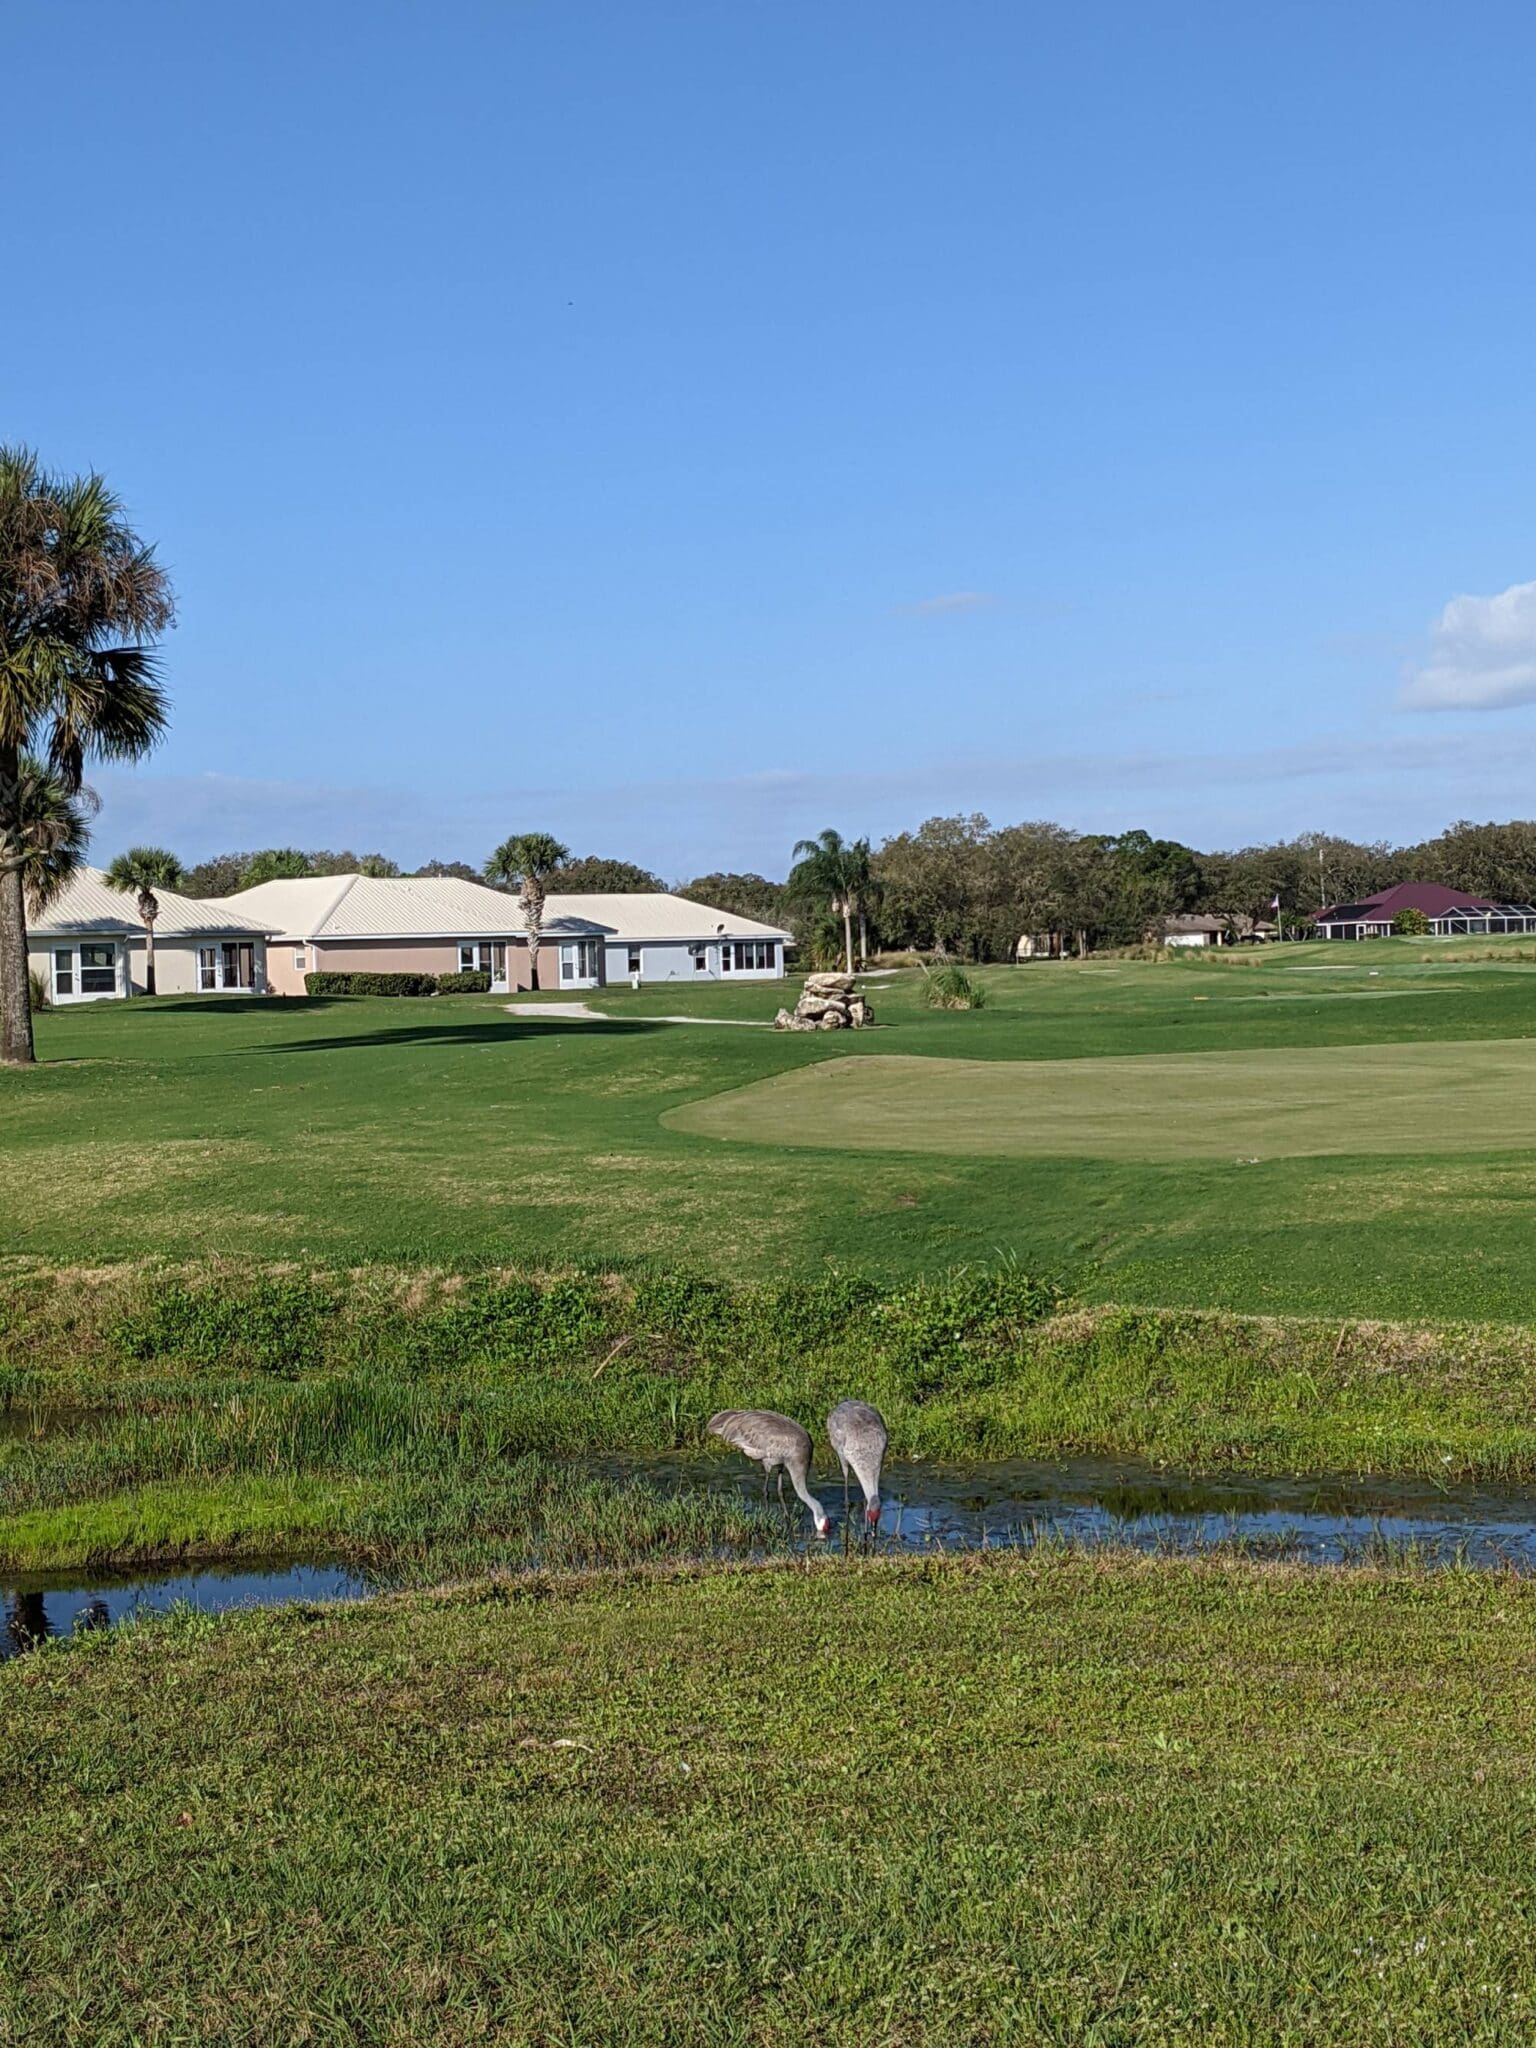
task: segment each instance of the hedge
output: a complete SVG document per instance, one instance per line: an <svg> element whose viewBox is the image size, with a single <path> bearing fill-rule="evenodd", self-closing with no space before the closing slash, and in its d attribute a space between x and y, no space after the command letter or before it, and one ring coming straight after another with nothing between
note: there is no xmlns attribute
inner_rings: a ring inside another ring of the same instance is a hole
<svg viewBox="0 0 1536 2048"><path fill-rule="evenodd" d="M490 991L491 979L487 971L457 971L440 976L421 973L332 972L322 971L308 973L305 978L306 995L314 996L356 995L396 997L417 997L441 994L484 994Z"/></svg>
<svg viewBox="0 0 1536 2048"><path fill-rule="evenodd" d="M306 993L311 996L344 995L348 994L399 997L436 995L438 988L438 977L429 974L360 972L356 973L312 972L305 976Z"/></svg>

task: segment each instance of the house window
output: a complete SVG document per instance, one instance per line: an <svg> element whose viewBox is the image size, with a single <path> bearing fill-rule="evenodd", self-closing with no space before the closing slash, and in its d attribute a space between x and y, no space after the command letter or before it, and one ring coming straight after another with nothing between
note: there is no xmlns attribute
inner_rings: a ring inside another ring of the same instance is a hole
<svg viewBox="0 0 1536 2048"><path fill-rule="evenodd" d="M733 969L732 946L727 942L721 944L720 955L722 973L728 973Z"/></svg>
<svg viewBox="0 0 1536 2048"><path fill-rule="evenodd" d="M307 962L305 948L296 948L293 955L293 965L296 970L302 972L306 970Z"/></svg>
<svg viewBox="0 0 1536 2048"><path fill-rule="evenodd" d="M722 949L725 955L734 954L734 967L741 971L760 971L774 967L773 941L747 941L735 943Z"/></svg>
<svg viewBox="0 0 1536 2048"><path fill-rule="evenodd" d="M708 972L708 948L703 945L695 945L689 949L692 956L693 968L696 973Z"/></svg>
<svg viewBox="0 0 1536 2048"><path fill-rule="evenodd" d="M219 988L219 949L214 946L199 947L198 958L198 986L201 991L213 991Z"/></svg>
<svg viewBox="0 0 1536 2048"><path fill-rule="evenodd" d="M115 994L117 989L115 946L108 944L82 944L80 951L80 990L82 994Z"/></svg>
<svg viewBox="0 0 1536 2048"><path fill-rule="evenodd" d="M62 996L72 995L74 991L73 956L73 949L59 949L54 952L54 986L56 994Z"/></svg>
<svg viewBox="0 0 1536 2048"><path fill-rule="evenodd" d="M627 972L632 976L642 973L642 949L638 946L630 945L627 950Z"/></svg>
<svg viewBox="0 0 1536 2048"><path fill-rule="evenodd" d="M254 946L248 942L235 942L222 945L222 986L226 989L251 991L254 987Z"/></svg>
<svg viewBox="0 0 1536 2048"><path fill-rule="evenodd" d="M471 942L460 942L458 949L459 972L476 972L477 963L475 943Z"/></svg>
<svg viewBox="0 0 1536 2048"><path fill-rule="evenodd" d="M561 945L561 979L565 981L576 980L594 982L598 979L599 969L598 943L594 940L582 940Z"/></svg>

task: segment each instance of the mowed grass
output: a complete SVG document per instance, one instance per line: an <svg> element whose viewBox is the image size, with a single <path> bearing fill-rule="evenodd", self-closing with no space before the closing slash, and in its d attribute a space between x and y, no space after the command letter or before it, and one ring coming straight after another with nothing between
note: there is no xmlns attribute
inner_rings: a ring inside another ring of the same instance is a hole
<svg viewBox="0 0 1536 2048"><path fill-rule="evenodd" d="M40 1018L41 1068L0 1077L0 1245L66 1267L154 1256L442 1267L633 1262L731 1277L814 1273L828 1262L890 1278L1008 1255L1096 1300L1414 1319L1529 1318L1536 1310L1536 1148L1510 1142L1525 1112L1468 1124L1453 1150L1366 1130L1361 1149L1284 1157L1278 1124L1314 1135L1316 1060L1298 1066L1293 1103L1270 1118L1272 1144L1238 1142L1210 1157L1130 1157L1124 1131L1030 1157L919 1145L897 1130L876 1150L823 1147L733 1131L726 1142L678 1126L702 1105L839 1060L1070 1064L1046 1086L1098 1085L1079 1063L1232 1054L1276 1057L1281 1095L1292 1054L1328 1048L1450 1048L1450 1074L1536 1032L1536 969L1508 949L1461 961L1409 942L1289 949L1227 961L1070 963L986 972L991 1006L967 1015L922 1010L912 975L872 984L880 1028L856 1038L657 1022L664 1013L764 1022L789 992L783 985L602 991L605 1022L511 1017L494 1001L163 1002L85 1007Z"/></svg>
<svg viewBox="0 0 1536 2048"><path fill-rule="evenodd" d="M1009 1158L1062 1155L1153 1161L1286 1158L1338 1154L1413 1154L1536 1149L1536 1039L1459 1044L1404 1044L1006 1062L902 1057L832 1059L675 1109L666 1116L672 1128L728 1140L866 1151L902 1150Z"/></svg>
<svg viewBox="0 0 1536 2048"><path fill-rule="evenodd" d="M529 1582L364 1606L152 1624L55 1648L0 1670L0 1809L7 1883L0 2037L104 2048L143 2042L782 2044L859 2048L1008 2043L1187 2048L1527 2044L1536 2028L1536 1589L1497 1579L1043 1556Z"/></svg>

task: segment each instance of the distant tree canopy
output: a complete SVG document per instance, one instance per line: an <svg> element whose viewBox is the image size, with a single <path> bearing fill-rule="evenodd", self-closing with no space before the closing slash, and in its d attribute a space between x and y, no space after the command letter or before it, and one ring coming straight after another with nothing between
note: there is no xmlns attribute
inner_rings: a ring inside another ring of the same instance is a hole
<svg viewBox="0 0 1536 2048"><path fill-rule="evenodd" d="M1010 959L1024 934L1061 932L1073 947L1120 947L1157 937L1169 915L1196 911L1229 919L1234 929L1275 916L1286 931L1305 930L1322 905L1352 901L1405 880L1437 882L1501 901L1536 902L1536 821L1457 822L1435 837L1402 848L1311 831L1285 840L1208 853L1135 827L1115 834L1083 834L1046 819L995 827L981 814L933 817L871 849L861 839L841 843L844 855L858 857L846 878L862 950L909 949L977 961ZM840 891L809 891L753 873L718 871L679 884L676 892L698 903L793 931L806 958L839 955L848 945ZM595 855L574 858L550 835L530 834L512 843L520 858L488 875L461 861L427 861L417 874L482 879L515 891L530 860L536 883L554 893L636 893L662 890L662 878L632 862ZM193 896L225 896L270 877L354 872L391 877L401 870L383 854L271 848L215 856L188 870L180 887Z"/></svg>
<svg viewBox="0 0 1536 2048"><path fill-rule="evenodd" d="M595 894L603 893L626 894L664 892L665 884L657 875L633 863L594 855L590 855L566 860L548 876L548 887L552 893Z"/></svg>
<svg viewBox="0 0 1536 2048"><path fill-rule="evenodd" d="M757 873L714 872L680 884L675 893L690 901L727 911L737 916L786 928L785 885L771 881Z"/></svg>
<svg viewBox="0 0 1536 2048"><path fill-rule="evenodd" d="M193 897L222 897L269 880L356 873L377 877L394 877L400 875L399 865L382 854L324 849L306 851L290 847L218 854L185 870L182 888Z"/></svg>
<svg viewBox="0 0 1536 2048"><path fill-rule="evenodd" d="M412 872L415 878L455 878L479 883L484 880L479 870L467 863L459 861L439 861L434 859L427 862Z"/></svg>

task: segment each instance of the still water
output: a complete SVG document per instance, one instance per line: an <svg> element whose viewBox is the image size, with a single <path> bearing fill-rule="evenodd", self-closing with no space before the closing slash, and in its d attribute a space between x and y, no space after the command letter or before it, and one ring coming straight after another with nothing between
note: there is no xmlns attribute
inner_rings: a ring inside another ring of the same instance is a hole
<svg viewBox="0 0 1536 2048"><path fill-rule="evenodd" d="M1187 1475L1129 1461L1078 1459L1058 1462L900 1463L887 1467L884 1512L873 1548L892 1552L1025 1545L1043 1541L1124 1546L1170 1555L1231 1549L1325 1566L1416 1555L1423 1563L1536 1571L1536 1492L1485 1487L1441 1487L1419 1480ZM127 1616L184 1603L204 1610L360 1598L380 1587L344 1564L318 1559L306 1562L139 1572L114 1577L86 1572L0 1579L0 1657L11 1656L48 1636L111 1625ZM681 1455L592 1462L586 1469L614 1479L639 1479L664 1489L700 1489L757 1501L762 1483L742 1462ZM844 1519L841 1482L823 1475L816 1483L835 1521L831 1548L865 1548L858 1497ZM790 1494L783 1521L785 1543L808 1547L807 1515Z"/></svg>

